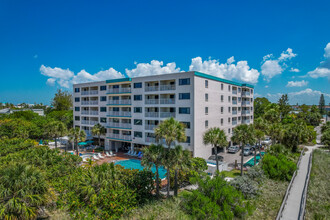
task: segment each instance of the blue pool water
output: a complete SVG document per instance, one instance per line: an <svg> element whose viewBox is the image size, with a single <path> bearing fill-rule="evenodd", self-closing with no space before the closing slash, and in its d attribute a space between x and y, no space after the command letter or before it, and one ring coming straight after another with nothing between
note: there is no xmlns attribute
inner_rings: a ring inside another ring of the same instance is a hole
<svg viewBox="0 0 330 220"><path fill-rule="evenodd" d="M253 157L242 166L246 167L247 166L251 167L255 165L254 162L254 157ZM260 159L260 154L257 154L256 157L256 164L258 164ZM262 157L265 153L266 152L261 152Z"/></svg>
<svg viewBox="0 0 330 220"><path fill-rule="evenodd" d="M122 160L115 163L115 165L120 165L124 167L126 168L124 169L134 169L143 170L144 168L145 167L141 165L141 161L139 160L134 159L131 159L127 160ZM159 175L160 179L162 179L166 177L166 169L163 168L165 167L159 167L158 172L159 170ZM154 174L156 171L156 169L154 165L151 169L151 170Z"/></svg>

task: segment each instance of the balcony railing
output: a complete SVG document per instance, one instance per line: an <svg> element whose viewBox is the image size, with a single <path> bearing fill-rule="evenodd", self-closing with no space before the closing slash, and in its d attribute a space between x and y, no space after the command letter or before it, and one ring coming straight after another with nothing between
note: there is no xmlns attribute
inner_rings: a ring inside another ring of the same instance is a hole
<svg viewBox="0 0 330 220"><path fill-rule="evenodd" d="M237 111L235 110L236 111L232 111L233 116L234 115L237 115Z"/></svg>
<svg viewBox="0 0 330 220"><path fill-rule="evenodd" d="M153 129L157 127L157 125L147 125L149 124L145 125L145 130L155 130Z"/></svg>
<svg viewBox="0 0 330 220"><path fill-rule="evenodd" d="M90 90L89 94L92 95L97 95L98 94L98 90Z"/></svg>
<svg viewBox="0 0 330 220"><path fill-rule="evenodd" d="M159 117L159 113L157 112L146 112L145 115L145 117Z"/></svg>
<svg viewBox="0 0 330 220"><path fill-rule="evenodd" d="M111 138L125 140L130 141L132 140L132 136L131 135L127 135L119 134L110 133L108 136L108 138Z"/></svg>
<svg viewBox="0 0 330 220"><path fill-rule="evenodd" d="M159 86L146 86L145 89L146 92L151 91L158 91L159 90Z"/></svg>
<svg viewBox="0 0 330 220"><path fill-rule="evenodd" d="M243 94L241 95L246 96L250 96L250 92L245 92L247 91L241 93Z"/></svg>
<svg viewBox="0 0 330 220"><path fill-rule="evenodd" d="M242 114L250 114L250 111L248 110L242 110Z"/></svg>
<svg viewBox="0 0 330 220"><path fill-rule="evenodd" d="M106 125L110 127L120 128L124 128L129 129L131 128L131 124L129 123L122 123L110 122Z"/></svg>
<svg viewBox="0 0 330 220"><path fill-rule="evenodd" d="M145 104L159 104L159 99L146 99L145 102Z"/></svg>
<svg viewBox="0 0 330 220"><path fill-rule="evenodd" d="M89 125L89 121L85 120L83 120L82 119L81 124L84 124Z"/></svg>
<svg viewBox="0 0 330 220"><path fill-rule="evenodd" d="M89 91L81 91L81 95L88 95L89 93Z"/></svg>
<svg viewBox="0 0 330 220"><path fill-rule="evenodd" d="M237 121L232 121L232 125L237 125Z"/></svg>
<svg viewBox="0 0 330 220"><path fill-rule="evenodd" d="M175 112L161 112L160 115L161 118L166 118L175 117Z"/></svg>
<svg viewBox="0 0 330 220"><path fill-rule="evenodd" d="M156 143L156 138L152 137L146 137L145 140L147 143Z"/></svg>
<svg viewBox="0 0 330 220"><path fill-rule="evenodd" d="M175 99L160 99L160 104L175 104Z"/></svg>
<svg viewBox="0 0 330 220"><path fill-rule="evenodd" d="M237 94L237 90L232 90L232 94Z"/></svg>
<svg viewBox="0 0 330 220"><path fill-rule="evenodd" d="M81 111L81 114L85 115L89 115L89 111Z"/></svg>
<svg viewBox="0 0 330 220"><path fill-rule="evenodd" d="M160 88L161 91L174 90L175 90L175 85L161 85Z"/></svg>
<svg viewBox="0 0 330 220"><path fill-rule="evenodd" d="M250 105L250 101L242 101L242 105Z"/></svg>
<svg viewBox="0 0 330 220"><path fill-rule="evenodd" d="M109 114L111 116L131 116L131 112L129 111L110 111Z"/></svg>
<svg viewBox="0 0 330 220"><path fill-rule="evenodd" d="M232 100L232 104L237 104L237 100Z"/></svg>
<svg viewBox="0 0 330 220"><path fill-rule="evenodd" d="M90 111L89 114L92 115L98 115L100 113L97 111Z"/></svg>
<svg viewBox="0 0 330 220"><path fill-rule="evenodd" d="M245 124L249 124L250 122L249 118L248 120L242 120L242 123Z"/></svg>
<svg viewBox="0 0 330 220"><path fill-rule="evenodd" d="M89 101L81 101L81 104L84 105L89 105Z"/></svg>
<svg viewBox="0 0 330 220"><path fill-rule="evenodd" d="M109 100L107 104L112 105L129 105L131 104L131 100L129 99L124 100L126 99L122 100Z"/></svg>
<svg viewBox="0 0 330 220"><path fill-rule="evenodd" d="M90 125L94 125L100 123L97 121L90 121Z"/></svg>
<svg viewBox="0 0 330 220"><path fill-rule="evenodd" d="M131 88L114 88L107 90L107 93L113 93L111 94L122 93L131 93Z"/></svg>
<svg viewBox="0 0 330 220"><path fill-rule="evenodd" d="M86 134L86 136L92 136L92 135L91 131L87 130L83 130Z"/></svg>

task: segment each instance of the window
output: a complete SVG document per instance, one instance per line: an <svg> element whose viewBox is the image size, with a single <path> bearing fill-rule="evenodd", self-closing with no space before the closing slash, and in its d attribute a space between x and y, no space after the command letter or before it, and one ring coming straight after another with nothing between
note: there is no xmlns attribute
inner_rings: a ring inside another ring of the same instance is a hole
<svg viewBox="0 0 330 220"><path fill-rule="evenodd" d="M230 114L231 110L231 107L228 107L228 111Z"/></svg>
<svg viewBox="0 0 330 220"><path fill-rule="evenodd" d="M241 102L241 97L238 97L238 102Z"/></svg>
<svg viewBox="0 0 330 220"><path fill-rule="evenodd" d="M228 91L231 91L231 87L232 86L228 85Z"/></svg>
<svg viewBox="0 0 330 220"><path fill-rule="evenodd" d="M106 112L106 107L100 107L100 112Z"/></svg>
<svg viewBox="0 0 330 220"><path fill-rule="evenodd" d="M222 91L224 87L222 83L221 85L221 89Z"/></svg>
<svg viewBox="0 0 330 220"><path fill-rule="evenodd" d="M134 107L134 113L142 113L142 107Z"/></svg>
<svg viewBox="0 0 330 220"><path fill-rule="evenodd" d="M80 121L80 117L79 116L75 116L75 121Z"/></svg>
<svg viewBox="0 0 330 220"><path fill-rule="evenodd" d="M205 80L205 88L208 88L208 80Z"/></svg>
<svg viewBox="0 0 330 220"><path fill-rule="evenodd" d="M184 124L186 129L190 129L190 122L182 122L180 123Z"/></svg>
<svg viewBox="0 0 330 220"><path fill-rule="evenodd" d="M221 125L223 125L223 118L221 118L221 119L220 122L221 120Z"/></svg>
<svg viewBox="0 0 330 220"><path fill-rule="evenodd" d="M224 98L222 94L221 96L221 101L222 103Z"/></svg>
<svg viewBox="0 0 330 220"><path fill-rule="evenodd" d="M208 115L208 107L205 107L205 115Z"/></svg>
<svg viewBox="0 0 330 220"><path fill-rule="evenodd" d="M186 107L188 108L182 107L180 107L179 110L179 114L190 114L190 108Z"/></svg>
<svg viewBox="0 0 330 220"><path fill-rule="evenodd" d="M100 91L105 91L107 88L105 85L104 86L100 86Z"/></svg>
<svg viewBox="0 0 330 220"><path fill-rule="evenodd" d="M79 93L80 92L80 88L75 88L75 93Z"/></svg>
<svg viewBox="0 0 330 220"><path fill-rule="evenodd" d="M80 98L79 97L75 97L75 102L80 102Z"/></svg>
<svg viewBox="0 0 330 220"><path fill-rule="evenodd" d="M208 128L208 120L206 120L205 123L205 128Z"/></svg>
<svg viewBox="0 0 330 220"><path fill-rule="evenodd" d="M221 114L223 114L223 107L221 107Z"/></svg>
<svg viewBox="0 0 330 220"><path fill-rule="evenodd" d="M138 82L140 83L134 83L134 88L142 88L142 82Z"/></svg>
<svg viewBox="0 0 330 220"><path fill-rule="evenodd" d="M107 118L101 117L100 120L101 123L106 123L107 122Z"/></svg>
<svg viewBox="0 0 330 220"><path fill-rule="evenodd" d="M240 93L241 92L241 88L238 88L238 92Z"/></svg>
<svg viewBox="0 0 330 220"><path fill-rule="evenodd" d="M238 117L239 122L241 119L241 117Z"/></svg>
<svg viewBox="0 0 330 220"><path fill-rule="evenodd" d="M231 129L229 127L228 132L229 135L231 130Z"/></svg>
<svg viewBox="0 0 330 220"><path fill-rule="evenodd" d="M251 94L253 94L253 89L251 89Z"/></svg>
<svg viewBox="0 0 330 220"><path fill-rule="evenodd" d="M190 93L179 93L179 99L181 100L190 99Z"/></svg>
<svg viewBox="0 0 330 220"><path fill-rule="evenodd" d="M179 85L190 85L190 78L186 78L184 79L179 79Z"/></svg>
<svg viewBox="0 0 330 220"><path fill-rule="evenodd" d="M142 138L142 132L136 131L134 131L134 137L138 138Z"/></svg>
<svg viewBox="0 0 330 220"><path fill-rule="evenodd" d="M208 99L208 94L206 92L205 96L205 100L207 103Z"/></svg>
<svg viewBox="0 0 330 220"><path fill-rule="evenodd" d="M190 136L186 136L186 142L184 142L190 144Z"/></svg>
<svg viewBox="0 0 330 220"><path fill-rule="evenodd" d="M80 111L80 107L75 107L75 111Z"/></svg>
<svg viewBox="0 0 330 220"><path fill-rule="evenodd" d="M141 119L134 119L134 125L142 125L143 123Z"/></svg>
<svg viewBox="0 0 330 220"><path fill-rule="evenodd" d="M100 101L106 101L107 99L107 97L105 96L101 96L100 99Z"/></svg>
<svg viewBox="0 0 330 220"><path fill-rule="evenodd" d="M231 102L231 96L228 96L228 102Z"/></svg>
<svg viewBox="0 0 330 220"><path fill-rule="evenodd" d="M141 101L142 99L142 95L134 95L134 101Z"/></svg>
<svg viewBox="0 0 330 220"><path fill-rule="evenodd" d="M228 123L230 123L231 119L232 118L228 118Z"/></svg>

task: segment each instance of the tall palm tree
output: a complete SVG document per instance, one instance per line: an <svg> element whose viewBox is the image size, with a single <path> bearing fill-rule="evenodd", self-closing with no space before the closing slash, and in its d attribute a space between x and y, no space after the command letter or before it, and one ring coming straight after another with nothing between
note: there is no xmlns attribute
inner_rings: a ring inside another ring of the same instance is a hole
<svg viewBox="0 0 330 220"><path fill-rule="evenodd" d="M105 135L106 133L106 128L100 124L99 123L95 125L94 125L92 129L92 133L94 136L98 136L98 143L101 148L100 137L101 135ZM106 150L103 147L104 151Z"/></svg>
<svg viewBox="0 0 330 220"><path fill-rule="evenodd" d="M262 158L261 151L261 139L263 139L265 135L265 134L262 130L256 129L254 129L254 135L256 139L258 142L259 146L259 150L260 158ZM255 147L254 152L254 164L256 164L256 155L257 147Z"/></svg>
<svg viewBox="0 0 330 220"><path fill-rule="evenodd" d="M167 147L168 145L168 153L169 153L171 146L175 141L179 142L183 142L186 141L185 128L184 124L183 124L171 117L165 120L158 125L159 126L154 129L155 130L156 140L159 141L163 139L164 137ZM170 182L170 168L171 167L167 166L167 195L169 198Z"/></svg>
<svg viewBox="0 0 330 220"><path fill-rule="evenodd" d="M217 147L225 148L228 144L227 138L225 132L219 128L213 127L215 128L211 128L206 131L203 136L203 141L204 145L210 144L213 146L216 157L216 168L218 172L219 170L219 168Z"/></svg>
<svg viewBox="0 0 330 220"><path fill-rule="evenodd" d="M284 133L284 131L283 126L279 123L274 123L270 124L267 131L269 136L271 137L272 141L272 143L273 145L277 143L277 141L281 141L283 137Z"/></svg>
<svg viewBox="0 0 330 220"><path fill-rule="evenodd" d="M55 139L55 148L57 148L57 138L63 136L67 134L67 130L66 126L63 122L59 121L51 121L46 127L46 134L51 137Z"/></svg>
<svg viewBox="0 0 330 220"><path fill-rule="evenodd" d="M78 142L85 141L86 139L86 134L84 130L80 130L80 128L79 127L75 127L70 130L69 135L73 142L74 142L74 146L76 147L76 154L79 155Z"/></svg>
<svg viewBox="0 0 330 220"><path fill-rule="evenodd" d="M162 160L164 156L164 149L162 145L158 144L159 145L152 144L149 146L144 148L143 151L143 156L141 162L141 164L147 168L147 169L151 169L154 165L156 169L156 194L158 198L159 196L159 184L160 186L159 179L159 168L162 164Z"/></svg>
<svg viewBox="0 0 330 220"><path fill-rule="evenodd" d="M181 145L177 145L170 153L171 154L170 157L172 161L172 166L174 170L175 174L174 183L174 196L177 196L178 192L178 171L188 169L191 165L191 153L187 150L183 150L182 146Z"/></svg>
<svg viewBox="0 0 330 220"><path fill-rule="evenodd" d="M231 138L232 141L239 144L241 148L241 176L243 176L243 170L244 150L244 146L247 144L253 144L254 142L253 130L253 126L252 125L242 124L235 127L234 130L233 136Z"/></svg>

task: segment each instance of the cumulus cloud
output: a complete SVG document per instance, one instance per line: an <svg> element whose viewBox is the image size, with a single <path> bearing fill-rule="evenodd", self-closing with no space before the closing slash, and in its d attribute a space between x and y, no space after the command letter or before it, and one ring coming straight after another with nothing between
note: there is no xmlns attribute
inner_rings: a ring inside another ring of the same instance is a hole
<svg viewBox="0 0 330 220"><path fill-rule="evenodd" d="M261 67L261 73L264 77L265 80L269 82L274 76L282 74L283 71L287 68L287 64L285 62L297 56L297 54L293 53L292 49L290 48L286 49L288 50L282 52L280 56L276 60L273 55L274 54L269 54L263 57L263 61Z"/></svg>
<svg viewBox="0 0 330 220"><path fill-rule="evenodd" d="M62 79L67 80L73 77L74 75L74 73L68 69L64 69L56 67L55 68L47 67L43 65L41 65L40 70L41 74L46 76L58 79Z"/></svg>
<svg viewBox="0 0 330 220"><path fill-rule="evenodd" d="M48 80L47 78L46 84L50 86L54 86L56 81L56 79L54 78L49 78Z"/></svg>
<svg viewBox="0 0 330 220"><path fill-rule="evenodd" d="M289 81L286 87L302 87L307 85L308 83L308 81L303 80L301 81Z"/></svg>
<svg viewBox="0 0 330 220"><path fill-rule="evenodd" d="M297 68L292 68L288 71L292 72L296 72L297 73L301 71Z"/></svg>
<svg viewBox="0 0 330 220"><path fill-rule="evenodd" d="M129 70L130 69L125 69L126 74L130 77L136 77L152 75L158 75L172 73L180 72L180 68L177 68L175 62L169 63L164 66L164 65L163 61L153 60L149 63L142 63L136 64L136 68Z"/></svg>
<svg viewBox="0 0 330 220"><path fill-rule="evenodd" d="M321 64L313 70L308 72L307 75L308 76L312 78L318 78L327 77L330 81L330 43L328 43L324 49L324 57L327 58L323 61L319 63Z"/></svg>
<svg viewBox="0 0 330 220"><path fill-rule="evenodd" d="M258 81L259 74L258 70L250 68L247 61L239 61L235 64L235 60L233 56L229 58L226 63L221 63L217 60L213 59L204 60L204 62L201 57L197 57L192 59L191 64L189 67L189 71L198 71L209 74L219 77L227 79L237 79L246 82L253 83L257 83Z"/></svg>

